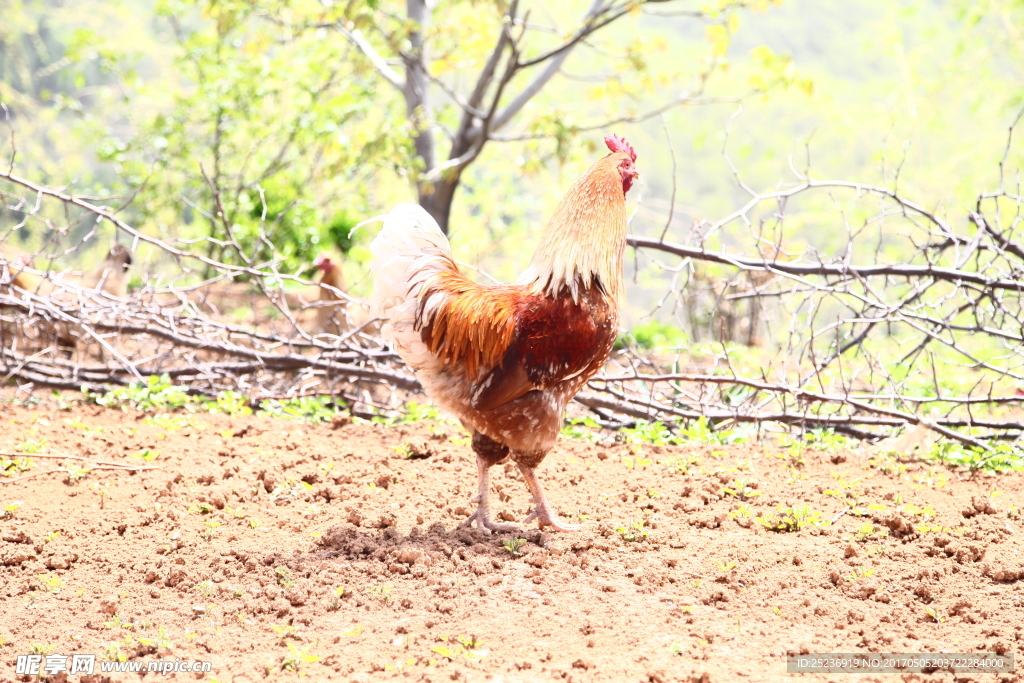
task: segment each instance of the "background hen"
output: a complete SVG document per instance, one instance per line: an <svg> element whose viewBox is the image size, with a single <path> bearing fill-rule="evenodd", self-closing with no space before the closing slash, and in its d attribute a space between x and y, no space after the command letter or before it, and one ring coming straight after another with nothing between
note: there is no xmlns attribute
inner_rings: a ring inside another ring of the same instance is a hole
<svg viewBox="0 0 1024 683"><path fill-rule="evenodd" d="M383 218L384 226L372 243L376 313L388 321L382 330L415 373L431 399L458 418L471 434L479 472L479 507L471 517L484 532L518 530L514 525L495 523L489 508L489 467L511 457L523 474L536 507L526 520L564 532L577 528L562 523L551 509L534 471L557 440L565 405L605 363L618 333L618 299L622 290L622 264L627 226L625 196L638 174L634 166L636 154L626 141L611 135L604 140L611 151L582 175L564 196L547 225L527 271L513 285L478 285L465 277L453 259L449 244L435 222L418 204L400 204Z"/></svg>

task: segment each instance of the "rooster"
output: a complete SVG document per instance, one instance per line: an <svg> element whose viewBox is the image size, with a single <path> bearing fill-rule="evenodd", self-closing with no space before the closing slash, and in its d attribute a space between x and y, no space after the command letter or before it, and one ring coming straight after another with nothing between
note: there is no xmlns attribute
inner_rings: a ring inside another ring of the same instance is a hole
<svg viewBox="0 0 1024 683"><path fill-rule="evenodd" d="M416 204L401 204L386 215L368 221L383 220L383 228L372 242L375 313L386 321L382 331L436 404L459 418L471 435L479 473L478 508L462 525L474 523L485 533L521 530L515 525L494 522L489 505L489 468L510 458L522 473L535 507L524 521L564 532L578 529L559 520L547 500L535 472L559 435L564 407L607 360L618 332L618 300L623 288L622 270L627 226L625 197L638 175L633 147L615 135L604 138L610 151L575 182L554 211L526 272L513 285L479 285L464 276L454 261L448 240L428 213Z"/></svg>

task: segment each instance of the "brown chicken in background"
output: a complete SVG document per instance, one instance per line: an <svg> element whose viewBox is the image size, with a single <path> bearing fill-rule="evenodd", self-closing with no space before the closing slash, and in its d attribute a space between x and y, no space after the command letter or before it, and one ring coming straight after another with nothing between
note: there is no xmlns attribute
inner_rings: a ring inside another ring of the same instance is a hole
<svg viewBox="0 0 1024 683"><path fill-rule="evenodd" d="M127 296L128 268L132 262L130 251L119 243L113 243L104 260L96 269L81 275L72 274L43 276L26 270L31 258L6 245L0 253L6 263L11 275L12 294L19 290L40 297L52 297L58 305L79 301L98 292L121 298ZM70 355L77 343L86 333L79 325L63 322L56 322L42 327L49 327L58 346L66 355Z"/></svg>
<svg viewBox="0 0 1024 683"><path fill-rule="evenodd" d="M325 254L320 254L313 265L321 271L316 314L316 329L317 333L341 336L351 328L348 314L348 301L343 294L344 290L344 284L341 266Z"/></svg>
<svg viewBox="0 0 1024 683"><path fill-rule="evenodd" d="M431 400L460 419L471 435L479 473L478 508L464 524L474 521L483 532L520 530L516 525L496 523L491 516L489 502L489 468L510 458L520 468L536 507L523 523L536 519L541 526L564 532L577 528L559 521L547 500L534 471L557 440L566 404L605 363L618 333L618 300L623 289L622 271L627 225L625 197L637 176L633 147L615 135L604 139L611 152L586 171L569 190L549 220L527 271L515 284L490 286L477 284L464 276L453 259L448 241L426 210L415 204L402 204L380 218L385 226L371 243L375 281L374 303L377 314L386 320L383 331L406 363L412 368Z"/></svg>
<svg viewBox="0 0 1024 683"><path fill-rule="evenodd" d="M128 249L118 243L113 243L105 259L99 267L82 277L82 287L89 289L104 292L112 296L122 298L127 297L127 288L129 277L128 269L132 262L131 254Z"/></svg>

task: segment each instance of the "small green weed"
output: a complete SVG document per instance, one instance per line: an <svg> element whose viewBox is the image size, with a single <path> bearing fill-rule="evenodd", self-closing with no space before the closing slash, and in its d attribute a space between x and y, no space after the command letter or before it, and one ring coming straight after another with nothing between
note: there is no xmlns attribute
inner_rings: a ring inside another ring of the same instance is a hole
<svg viewBox="0 0 1024 683"><path fill-rule="evenodd" d="M16 448L17 451L28 454L34 454L46 452L47 447L47 441L43 438L38 439L27 439L21 442Z"/></svg>
<svg viewBox="0 0 1024 683"><path fill-rule="evenodd" d="M469 662L479 659L487 655L490 651L481 648L482 643L474 636L457 636L453 637L441 636L438 640L445 644L431 648L432 651L452 661L462 660Z"/></svg>
<svg viewBox="0 0 1024 683"><path fill-rule="evenodd" d="M312 645L308 645L301 648L292 642L287 642L286 644L289 651L288 655L284 657L281 663L281 670L287 670L299 673L304 666L317 662L320 658L316 655L309 652Z"/></svg>
<svg viewBox="0 0 1024 683"><path fill-rule="evenodd" d="M384 603L390 602L390 594L394 587L381 584L368 588L366 592L369 597L377 599Z"/></svg>
<svg viewBox="0 0 1024 683"><path fill-rule="evenodd" d="M768 530L779 532L790 532L797 531L805 526L827 526L829 521L821 519L821 512L813 511L806 503L788 508L777 507L777 512L756 518L758 522Z"/></svg>
<svg viewBox="0 0 1024 683"><path fill-rule="evenodd" d="M41 582L49 592L56 594L60 592L61 587L64 585L64 581L58 576L51 574L47 574L39 577Z"/></svg>
<svg viewBox="0 0 1024 683"><path fill-rule="evenodd" d="M755 488L749 481L741 478L735 480L727 486L722 489L723 493L727 495L734 496L743 500L748 500L763 494Z"/></svg>
<svg viewBox="0 0 1024 683"><path fill-rule="evenodd" d="M726 562L716 561L716 565L725 575L734 570L738 564L736 560L730 560Z"/></svg>
<svg viewBox="0 0 1024 683"><path fill-rule="evenodd" d="M518 538L507 540L502 542L502 546L508 553L514 557L519 557L523 555L521 548L527 543L526 539Z"/></svg>
<svg viewBox="0 0 1024 683"><path fill-rule="evenodd" d="M650 531L646 526L648 521L631 519L625 525L615 528L615 530L625 542L636 542L644 539L649 535Z"/></svg>
<svg viewBox="0 0 1024 683"><path fill-rule="evenodd" d="M283 566L275 568L275 572L279 585L286 588L293 587L294 583L291 573L288 567Z"/></svg>
<svg viewBox="0 0 1024 683"><path fill-rule="evenodd" d="M147 448L132 455L131 457L139 458L145 462L151 462L160 456L160 450L149 449Z"/></svg>
<svg viewBox="0 0 1024 683"><path fill-rule="evenodd" d="M22 457L12 459L10 458L0 458L0 476L11 476L29 470L33 464L30 459Z"/></svg>

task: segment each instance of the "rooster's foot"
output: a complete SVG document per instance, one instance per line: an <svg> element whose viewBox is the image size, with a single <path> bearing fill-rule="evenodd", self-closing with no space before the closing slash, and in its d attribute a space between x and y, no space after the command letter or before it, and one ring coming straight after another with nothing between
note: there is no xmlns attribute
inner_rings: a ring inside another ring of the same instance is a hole
<svg viewBox="0 0 1024 683"><path fill-rule="evenodd" d="M468 528L475 519L478 529L485 535L489 535L493 532L510 532L519 533L523 530L516 524L499 523L492 520L488 514L482 511L482 508L478 508L474 513L460 524L459 528Z"/></svg>
<svg viewBox="0 0 1024 683"><path fill-rule="evenodd" d="M583 528L583 525L578 525L564 524L557 516L543 508L540 514L536 509L532 512L523 520L523 524L527 524L536 519L540 528L547 526L551 527L553 531L568 532L578 531Z"/></svg>

